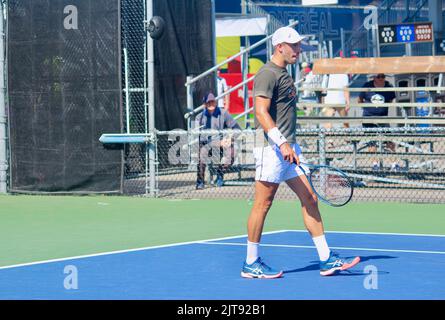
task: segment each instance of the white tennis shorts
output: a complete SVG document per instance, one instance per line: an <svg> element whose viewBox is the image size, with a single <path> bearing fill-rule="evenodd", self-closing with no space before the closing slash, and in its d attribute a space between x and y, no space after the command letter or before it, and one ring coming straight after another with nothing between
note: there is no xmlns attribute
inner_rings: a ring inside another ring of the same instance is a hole
<svg viewBox="0 0 445 320"><path fill-rule="evenodd" d="M280 183L304 174L304 173L299 167L284 160L279 148L275 144L274 146L260 147L255 147L253 151L256 165L256 169L255 180L259 181L263 181L280 184ZM295 151L299 158L300 162L307 162L302 154L300 146L296 143L290 145ZM310 172L306 165L300 164L306 172Z"/></svg>

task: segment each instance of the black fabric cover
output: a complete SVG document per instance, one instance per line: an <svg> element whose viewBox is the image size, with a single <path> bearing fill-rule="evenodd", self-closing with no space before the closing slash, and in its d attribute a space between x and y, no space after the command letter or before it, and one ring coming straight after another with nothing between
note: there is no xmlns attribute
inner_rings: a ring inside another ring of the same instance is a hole
<svg viewBox="0 0 445 320"><path fill-rule="evenodd" d="M102 133L116 133L122 130L120 43L120 0L8 0L8 74L11 165L11 191L56 192L120 192L122 188L122 150L106 150L98 140ZM78 29L66 29L67 18L74 11L65 11L69 5L77 7Z"/></svg>

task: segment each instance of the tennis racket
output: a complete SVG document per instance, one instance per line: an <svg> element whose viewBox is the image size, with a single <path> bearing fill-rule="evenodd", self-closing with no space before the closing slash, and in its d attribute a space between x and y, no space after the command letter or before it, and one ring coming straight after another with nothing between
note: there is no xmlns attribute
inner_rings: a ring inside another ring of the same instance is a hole
<svg viewBox="0 0 445 320"><path fill-rule="evenodd" d="M329 205L335 207L340 207L346 205L351 199L353 195L353 183L349 177L342 170L326 165L314 165L301 162L299 167L305 174L313 190L317 195L320 200ZM309 168L309 173L304 170L301 166L301 163Z"/></svg>

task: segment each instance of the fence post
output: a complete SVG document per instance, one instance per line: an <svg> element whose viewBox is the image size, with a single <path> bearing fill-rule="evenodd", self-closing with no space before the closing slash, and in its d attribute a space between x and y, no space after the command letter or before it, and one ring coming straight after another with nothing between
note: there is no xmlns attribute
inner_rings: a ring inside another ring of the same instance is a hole
<svg viewBox="0 0 445 320"><path fill-rule="evenodd" d="M187 92L186 91L187 99L187 106L188 112L189 112L193 111L194 107L193 104L193 95L192 88L193 84L187 84L186 88ZM193 78L194 77L190 75L186 77L187 83L190 83Z"/></svg>
<svg viewBox="0 0 445 320"><path fill-rule="evenodd" d="M321 128L319 134L319 149L320 165L326 165L326 152L325 147L326 143L325 140L326 138L325 129Z"/></svg>
<svg viewBox="0 0 445 320"><path fill-rule="evenodd" d="M148 97L148 125L149 123L148 130L154 140L156 139L155 120L154 88L154 46L153 41L147 27L146 32L147 68L147 79L148 87L147 85ZM149 173L150 175L149 180L150 196L155 198L157 193L156 186L156 152L154 143L151 140L148 145L149 151ZM149 21L153 16L153 0L146 0L146 16L147 26Z"/></svg>
<svg viewBox="0 0 445 320"><path fill-rule="evenodd" d="M247 80L248 78L248 52L245 53L245 54L241 56L242 79L243 82ZM245 112L250 109L249 108L249 100L248 87L248 83L243 84L243 102L244 110ZM244 128L248 128L248 119L249 115L247 112L244 117ZM246 46L249 46L247 39L246 40ZM246 49L243 47L241 47L241 51L242 50Z"/></svg>
<svg viewBox="0 0 445 320"><path fill-rule="evenodd" d="M345 33L343 28L340 28L341 47L342 52L343 56L344 57L346 58L350 55L346 53L345 40Z"/></svg>
<svg viewBox="0 0 445 320"><path fill-rule="evenodd" d="M186 87L187 103L187 108L188 112L192 112L194 110L193 99L193 84L190 83L194 76L190 75L186 77L187 83ZM188 117L190 118L187 118L187 134L189 146L191 144L193 137L191 134L191 130L193 129L192 117ZM189 170L193 170L192 159L192 152L191 148L188 148Z"/></svg>
<svg viewBox="0 0 445 320"><path fill-rule="evenodd" d="M158 163L159 165L158 158L158 141L156 132L149 134L149 141L145 143L145 195L149 195L151 197L158 197ZM150 168L152 166L155 168Z"/></svg>
<svg viewBox="0 0 445 320"><path fill-rule="evenodd" d="M0 4L0 67L0 193L7 193L7 170L8 166L7 157L7 149L6 136L7 126L6 113L5 94L6 90L5 85L5 63L4 50L5 46L4 25L4 17L3 13L4 7L2 1Z"/></svg>

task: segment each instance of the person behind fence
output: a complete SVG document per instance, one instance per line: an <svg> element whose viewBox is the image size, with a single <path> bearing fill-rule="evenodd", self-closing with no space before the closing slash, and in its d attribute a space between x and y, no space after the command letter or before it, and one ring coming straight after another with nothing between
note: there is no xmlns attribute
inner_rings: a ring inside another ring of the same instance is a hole
<svg viewBox="0 0 445 320"><path fill-rule="evenodd" d="M363 117L388 117L388 107L379 107L380 104L385 103L392 103L396 96L395 91L367 91L365 92L361 92L358 99L358 103L371 103L376 105L376 107L363 107ZM363 86L363 88L390 88L394 87L386 80L385 74L379 73L381 74L374 75L372 80L367 82ZM366 123L364 122L362 127L367 128L390 127L389 123ZM373 153L377 152L377 144L375 141L371 141L368 145L369 147L368 151ZM395 144L390 141L385 141L383 144L393 152L395 152ZM380 170L380 164L375 160L373 163L373 170ZM392 169L398 169L399 167L398 163L394 162L392 165Z"/></svg>
<svg viewBox="0 0 445 320"><path fill-rule="evenodd" d="M320 260L319 265L321 276L331 275L340 270L346 270L354 266L361 260L358 256L353 259L345 259L330 250L325 236L322 218L319 210L317 197L310 185L305 173L308 169L300 147L296 140L296 88L293 80L285 68L290 64L295 64L298 60L301 49L301 40L305 38L300 36L295 29L288 27L278 28L272 36L272 43L274 50L271 60L264 65L257 74L254 83L256 141L253 152L255 160L255 199L247 223L248 236L246 257L242 266L241 276L247 278L280 278L283 274L282 270L273 268L266 264L260 255L260 242L266 217L281 182L285 182L300 201L304 223L313 241ZM289 258L295 261L300 259L297 254Z"/></svg>
<svg viewBox="0 0 445 320"><path fill-rule="evenodd" d="M232 138L218 134L199 134L199 159L196 186L196 189L203 189L205 185L205 171L207 163L211 175L216 176L216 186L221 187L224 183L224 173L233 162L234 154ZM218 107L213 93L209 93L202 99L205 106L204 111L197 116L195 122L195 128L202 130L213 130L236 129L241 129L238 124L226 110Z"/></svg>
<svg viewBox="0 0 445 320"><path fill-rule="evenodd" d="M312 103L314 104L319 102L318 100L317 93L310 89L317 86L317 77L313 74L311 65L307 62L303 62L301 71L304 78L302 85L302 89L299 102L303 104L306 103ZM313 111L312 105L303 107L306 116L310 116Z"/></svg>
<svg viewBox="0 0 445 320"><path fill-rule="evenodd" d="M329 74L327 82L327 93L324 99L324 104L340 104L345 107L333 107L327 106L323 108L321 112L324 117L333 117L336 112L342 117L347 117L350 107L350 94L348 90L343 91L329 90L330 89L340 89L347 88L349 84L349 78L347 74ZM328 129L332 128L332 123L325 123L324 127ZM342 124L345 128L349 128L349 124L347 123Z"/></svg>

